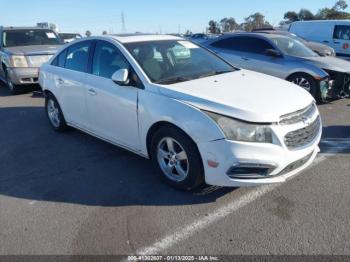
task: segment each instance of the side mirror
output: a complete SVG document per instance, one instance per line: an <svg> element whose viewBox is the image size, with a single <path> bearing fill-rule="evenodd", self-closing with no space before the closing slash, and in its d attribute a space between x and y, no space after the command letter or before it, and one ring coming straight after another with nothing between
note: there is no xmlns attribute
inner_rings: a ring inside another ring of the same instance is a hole
<svg viewBox="0 0 350 262"><path fill-rule="evenodd" d="M273 49L267 49L265 52L265 54L270 56L278 58L276 57L282 57L282 55L280 51Z"/></svg>
<svg viewBox="0 0 350 262"><path fill-rule="evenodd" d="M128 69L121 69L117 71L112 75L112 81L119 85L128 85L130 81L129 80L129 73Z"/></svg>

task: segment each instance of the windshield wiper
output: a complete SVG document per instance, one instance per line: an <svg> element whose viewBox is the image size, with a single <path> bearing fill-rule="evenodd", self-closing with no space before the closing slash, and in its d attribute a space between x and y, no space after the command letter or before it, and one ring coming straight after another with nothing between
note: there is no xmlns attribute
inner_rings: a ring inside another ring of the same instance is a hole
<svg viewBox="0 0 350 262"><path fill-rule="evenodd" d="M177 77L171 77L159 80L154 83L161 84L172 84L180 82L183 82L192 80L192 78L190 78L175 76Z"/></svg>

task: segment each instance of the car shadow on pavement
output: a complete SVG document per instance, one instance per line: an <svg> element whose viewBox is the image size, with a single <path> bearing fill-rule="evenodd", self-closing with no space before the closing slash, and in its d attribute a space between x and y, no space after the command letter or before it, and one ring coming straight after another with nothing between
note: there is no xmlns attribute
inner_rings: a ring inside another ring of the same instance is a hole
<svg viewBox="0 0 350 262"><path fill-rule="evenodd" d="M12 96L9 91L9 90L5 84L5 83L0 80L0 97L7 97ZM38 85L32 84L34 85L28 85L22 88L24 89L20 91L19 94L23 94L28 92L41 90L39 85Z"/></svg>
<svg viewBox="0 0 350 262"><path fill-rule="evenodd" d="M1 137L0 142L0 194L12 197L31 200L68 203L92 206L149 206L189 205L213 202L236 189L230 188L204 187L194 192L183 192L172 189L155 175L150 161L122 149L99 140L75 130L71 130L66 133L57 133L52 130L47 120L42 107L15 107L11 108L0 108Z"/></svg>

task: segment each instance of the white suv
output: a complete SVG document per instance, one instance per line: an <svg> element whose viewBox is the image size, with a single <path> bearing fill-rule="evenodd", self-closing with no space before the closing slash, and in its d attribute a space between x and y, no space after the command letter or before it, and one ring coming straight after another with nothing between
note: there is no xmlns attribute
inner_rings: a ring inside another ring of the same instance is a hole
<svg viewBox="0 0 350 262"><path fill-rule="evenodd" d="M282 182L309 166L319 151L318 145L321 137L322 128L320 116L312 96L302 88L286 81L246 70L237 69L211 52L181 38L170 36L136 35L134 36L114 36L94 37L77 41L66 46L46 64L41 67L39 80L46 97L46 110L49 121L55 130L62 131L71 126L104 140L127 149L152 160L158 173L172 185L180 189L191 190L205 182L210 185L240 187Z"/></svg>

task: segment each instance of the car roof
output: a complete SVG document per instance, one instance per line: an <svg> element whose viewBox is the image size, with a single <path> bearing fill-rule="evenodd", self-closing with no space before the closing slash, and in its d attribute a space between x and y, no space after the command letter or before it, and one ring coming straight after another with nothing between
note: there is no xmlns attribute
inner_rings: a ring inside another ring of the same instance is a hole
<svg viewBox="0 0 350 262"><path fill-rule="evenodd" d="M183 38L171 35L166 35L146 34L125 34L123 35L110 35L102 36L103 38L107 38L116 40L122 43L142 42L152 41L171 40L184 40Z"/></svg>
<svg viewBox="0 0 350 262"><path fill-rule="evenodd" d="M12 31L19 30L53 30L49 28L35 27L14 27L10 26L12 27L2 27L3 30L9 31L14 30Z"/></svg>
<svg viewBox="0 0 350 262"><path fill-rule="evenodd" d="M300 21L296 21L292 23L326 23L324 22L332 23L350 23L350 20L340 19L342 20L314 20Z"/></svg>

